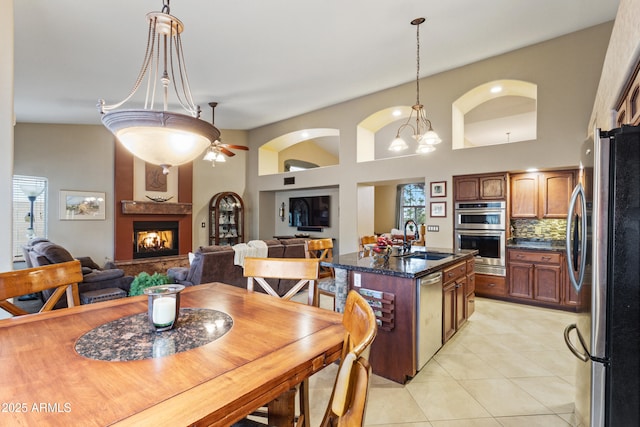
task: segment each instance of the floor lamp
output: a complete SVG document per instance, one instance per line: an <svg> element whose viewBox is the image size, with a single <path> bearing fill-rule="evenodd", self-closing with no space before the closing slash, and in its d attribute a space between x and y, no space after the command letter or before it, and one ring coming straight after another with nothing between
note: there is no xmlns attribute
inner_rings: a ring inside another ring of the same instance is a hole
<svg viewBox="0 0 640 427"><path fill-rule="evenodd" d="M34 203L37 198L45 190L44 186L30 185L24 185L20 187L22 191L27 197L30 202L30 211L29 215L30 223L29 227L27 231L27 237L30 239L35 236L34 225Z"/></svg>
<svg viewBox="0 0 640 427"><path fill-rule="evenodd" d="M27 197L30 203L29 222L29 227L26 235L29 240L35 237L34 224L34 203L37 198L44 190L44 186L30 185L24 185L20 187L22 191ZM18 300L22 301L38 299L40 297L36 294L30 294L19 297Z"/></svg>

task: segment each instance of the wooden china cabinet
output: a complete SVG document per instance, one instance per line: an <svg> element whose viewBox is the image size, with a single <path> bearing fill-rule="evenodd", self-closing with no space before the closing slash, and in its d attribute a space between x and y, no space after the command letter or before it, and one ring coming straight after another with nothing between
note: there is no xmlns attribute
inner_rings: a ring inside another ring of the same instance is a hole
<svg viewBox="0 0 640 427"><path fill-rule="evenodd" d="M242 198L237 194L233 192L221 192L213 196L209 204L209 245L227 245L232 246L236 244L244 242L245 237L244 216L244 204Z"/></svg>

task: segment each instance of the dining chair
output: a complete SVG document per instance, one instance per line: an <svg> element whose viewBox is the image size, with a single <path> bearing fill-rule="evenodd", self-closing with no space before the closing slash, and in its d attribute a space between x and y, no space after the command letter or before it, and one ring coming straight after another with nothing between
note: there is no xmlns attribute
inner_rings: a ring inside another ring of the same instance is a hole
<svg viewBox="0 0 640 427"><path fill-rule="evenodd" d="M247 279L247 287L248 291L254 291L255 282L267 293L272 296L288 300L295 296L306 284L308 287L308 305L318 305L316 280L319 272L319 263L318 259L296 258L263 258L247 257L244 261L244 275ZM300 417L304 420L304 425L308 427L309 409L309 388L308 380L303 380L299 387ZM267 279L291 279L298 281L282 298L267 281Z"/></svg>
<svg viewBox="0 0 640 427"><path fill-rule="evenodd" d="M83 276L80 261L76 260L62 263L0 273L0 307L15 316L26 315L28 312L6 300L28 294L39 293L44 290L56 289L45 302L39 312L51 311L59 299L66 293L68 307L80 305L79 299L78 284L83 281Z"/></svg>
<svg viewBox="0 0 640 427"><path fill-rule="evenodd" d="M367 235L369 236L364 236L360 237L359 245L359 249L362 253L364 257L367 257L371 255L371 248L365 245L375 244L377 241L377 236L375 235Z"/></svg>
<svg viewBox="0 0 640 427"><path fill-rule="evenodd" d="M325 427L341 426L346 427L363 426L369 382L371 371L368 360L371 345L377 333L377 324L373 310L365 299L357 292L353 290L348 293L342 321L345 331L339 367L327 408L320 426ZM257 421L248 418L234 424L234 427L255 427L265 425ZM297 422L296 426L309 425L309 414L303 412Z"/></svg>
<svg viewBox="0 0 640 427"><path fill-rule="evenodd" d="M356 357L368 360L371 346L377 334L378 326L375 315L372 308L364 297L354 290L351 290L347 296L342 323L345 328L345 333L341 355L339 372L342 368L348 354L353 353ZM356 424L338 424L338 415L328 407L325 412L321 426L325 427L339 425L358 425ZM339 376L338 376L333 388L330 401L333 401L335 394L339 392Z"/></svg>
<svg viewBox="0 0 640 427"><path fill-rule="evenodd" d="M311 259L316 259L320 261L333 258L333 240L330 238L326 238L322 239L313 239L305 242L305 257ZM335 312L336 299L335 296L336 290L335 273L333 268L320 266L319 269L317 281L318 295L318 306L320 295L324 295L333 298L333 308Z"/></svg>
<svg viewBox="0 0 640 427"><path fill-rule="evenodd" d="M317 305L316 286L316 280L318 275L319 265L318 260L302 258L263 258L247 257L244 261L244 276L247 277L247 288L250 292L254 290L254 283L256 283L268 294L282 299L289 300L294 296L306 285L308 285L308 305ZM297 280L293 287L282 297L274 290L272 285L268 283L267 279L281 279Z"/></svg>

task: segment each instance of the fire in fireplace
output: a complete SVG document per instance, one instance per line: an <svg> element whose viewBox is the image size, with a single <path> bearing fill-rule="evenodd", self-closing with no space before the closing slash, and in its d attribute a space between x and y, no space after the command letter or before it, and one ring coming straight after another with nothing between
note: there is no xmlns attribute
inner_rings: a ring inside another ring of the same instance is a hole
<svg viewBox="0 0 640 427"><path fill-rule="evenodd" d="M133 224L133 259L142 258L178 255L179 251L179 238L178 233L179 229L179 225L178 221L135 221Z"/></svg>

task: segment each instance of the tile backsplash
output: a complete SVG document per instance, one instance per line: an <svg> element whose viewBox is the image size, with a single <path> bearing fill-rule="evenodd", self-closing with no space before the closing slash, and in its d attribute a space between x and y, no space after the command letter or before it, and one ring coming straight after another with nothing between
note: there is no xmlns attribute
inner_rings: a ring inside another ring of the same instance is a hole
<svg viewBox="0 0 640 427"><path fill-rule="evenodd" d="M533 219L511 219L512 238L534 238L550 240L561 240L565 238L567 219L545 219L541 220Z"/></svg>

